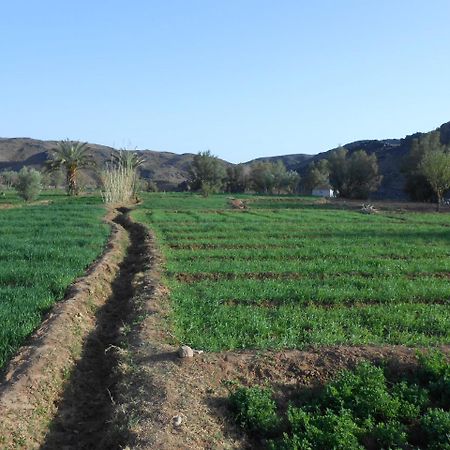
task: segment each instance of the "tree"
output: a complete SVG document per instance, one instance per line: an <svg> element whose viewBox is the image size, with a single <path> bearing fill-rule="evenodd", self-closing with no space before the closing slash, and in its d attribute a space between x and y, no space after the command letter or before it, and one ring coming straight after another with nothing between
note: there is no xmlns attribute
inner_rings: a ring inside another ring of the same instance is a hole
<svg viewBox="0 0 450 450"><path fill-rule="evenodd" d="M272 193L275 185L275 176L273 172L273 168L271 163L267 162L257 162L251 166L250 179L254 190L259 193L266 193L264 194Z"/></svg>
<svg viewBox="0 0 450 450"><path fill-rule="evenodd" d="M324 159L317 161L313 162L309 165L307 173L303 181L303 188L307 191L311 191L316 188L320 186L325 186L329 185L329 174L330 174L328 162L326 159Z"/></svg>
<svg viewBox="0 0 450 450"><path fill-rule="evenodd" d="M6 170L1 172L0 173L0 180L1 184L5 186L7 189L11 189L17 183L18 179L18 173L12 170Z"/></svg>
<svg viewBox="0 0 450 450"><path fill-rule="evenodd" d="M294 193L298 191L298 186L300 182L300 176L297 172L293 170L288 170L285 174L281 181L281 188L290 194Z"/></svg>
<svg viewBox="0 0 450 450"><path fill-rule="evenodd" d="M420 165L425 155L430 152L441 149L442 147L439 130L437 130L423 135L419 138L412 138L409 152L404 159L402 167L402 171L405 176L405 190L412 200L421 201L431 201L434 197L435 193L432 187L420 168Z"/></svg>
<svg viewBox="0 0 450 450"><path fill-rule="evenodd" d="M349 197L350 192L348 186L349 176L348 159L347 161L348 150L342 147L341 147L336 150L332 152L328 159L329 167L329 178L330 183L334 190L337 196L342 197Z"/></svg>
<svg viewBox="0 0 450 450"><path fill-rule="evenodd" d="M194 156L192 163L189 169L189 180L188 180L190 187L193 191L201 191L205 197L211 193L220 191L222 189L226 174L224 166L222 162L208 150L207 151L201 152Z"/></svg>
<svg viewBox="0 0 450 450"><path fill-rule="evenodd" d="M41 173L36 170L31 168L23 167L19 172L16 187L19 196L23 198L25 201L29 201L34 200L38 197L42 189L42 177Z"/></svg>
<svg viewBox="0 0 450 450"><path fill-rule="evenodd" d="M250 171L250 180L256 192L263 193L272 193L275 191L279 194L282 192L286 192L290 193L294 192L297 188L300 178L299 174L295 171L288 171L282 161L278 160L276 163L268 162L259 162L252 165Z"/></svg>
<svg viewBox="0 0 450 450"><path fill-rule="evenodd" d="M377 158L375 154L368 155L365 151L360 150L353 153L349 159L349 174L350 178L349 183L350 197L353 198L365 199L369 197L370 193L379 188L382 178L378 173L378 169Z"/></svg>
<svg viewBox="0 0 450 450"><path fill-rule="evenodd" d="M226 172L227 172L226 185L226 191L232 193L240 193L244 192L248 189L250 184L249 173L249 169L242 164L238 164L227 167Z"/></svg>
<svg viewBox="0 0 450 450"><path fill-rule="evenodd" d="M365 199L374 191L379 187L382 178L378 173L378 168L377 159L375 154L368 155L365 151L361 150L354 152L349 157L347 149L341 147L333 152L328 159L330 175L329 176L331 185L339 197Z"/></svg>
<svg viewBox="0 0 450 450"><path fill-rule="evenodd" d="M424 155L419 167L419 168L431 186L437 197L437 209L439 212L444 193L450 188L450 154L442 148L438 148L428 152Z"/></svg>
<svg viewBox="0 0 450 450"><path fill-rule="evenodd" d="M82 143L75 141L71 141L67 139L59 143L57 148L53 150L47 163L47 169L51 172L58 170L62 168L66 171L66 179L67 185L66 187L68 195L79 195L79 188L77 182L77 177L79 169L95 166L92 156L89 152L90 149L86 143Z"/></svg>

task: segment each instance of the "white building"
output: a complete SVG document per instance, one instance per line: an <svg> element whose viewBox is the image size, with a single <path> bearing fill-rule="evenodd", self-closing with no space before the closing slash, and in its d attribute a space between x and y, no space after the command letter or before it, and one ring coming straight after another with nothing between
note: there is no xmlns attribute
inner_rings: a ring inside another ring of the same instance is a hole
<svg viewBox="0 0 450 450"><path fill-rule="evenodd" d="M313 196L330 198L335 197L335 194L333 189L327 186L318 186L312 190L312 194Z"/></svg>

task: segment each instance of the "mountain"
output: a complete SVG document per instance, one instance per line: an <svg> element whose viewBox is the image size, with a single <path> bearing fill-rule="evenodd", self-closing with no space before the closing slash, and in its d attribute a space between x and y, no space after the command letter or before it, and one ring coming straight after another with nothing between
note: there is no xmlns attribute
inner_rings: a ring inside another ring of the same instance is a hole
<svg viewBox="0 0 450 450"><path fill-rule="evenodd" d="M421 136L426 133L416 133L401 139L369 140L357 141L343 145L350 153L359 150L365 150L368 154L376 153L383 180L379 189L373 194L373 198L403 199L407 197L403 190L404 178L401 172L402 161L409 151L412 139ZM146 159L141 170L141 174L144 178L153 180L162 190L174 190L187 179L189 167L194 157L192 153L179 154L149 150L135 151ZM49 151L57 146L57 141L45 141L27 138L0 138L0 171L9 169L18 170L25 165L40 169L44 166ZM335 148L316 155L297 154L258 158L243 164L249 165L255 162L276 162L281 160L289 170L297 170L301 176L305 174L311 162L326 158ZM110 159L114 148L96 144L89 144L95 159L99 166ZM450 144L450 121L439 127L442 143ZM91 171L86 174L87 182L98 181L98 173ZM222 161L228 165L232 163Z"/></svg>

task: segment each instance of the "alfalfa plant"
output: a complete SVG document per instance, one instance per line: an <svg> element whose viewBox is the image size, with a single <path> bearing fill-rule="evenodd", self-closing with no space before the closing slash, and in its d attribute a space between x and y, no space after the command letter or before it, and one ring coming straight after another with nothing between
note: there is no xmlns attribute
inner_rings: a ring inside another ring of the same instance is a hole
<svg viewBox="0 0 450 450"><path fill-rule="evenodd" d="M18 174L17 179L16 187L18 195L26 201L31 201L36 199L39 195L42 189L42 177L41 173L36 170L31 168L23 167Z"/></svg>
<svg viewBox="0 0 450 450"><path fill-rule="evenodd" d="M113 155L111 162L107 163L106 167L101 174L101 178L103 186L102 193L102 197L105 203L126 203L136 199L139 188L139 177L137 171L139 167L143 164L144 159L135 153L124 150L121 150Z"/></svg>

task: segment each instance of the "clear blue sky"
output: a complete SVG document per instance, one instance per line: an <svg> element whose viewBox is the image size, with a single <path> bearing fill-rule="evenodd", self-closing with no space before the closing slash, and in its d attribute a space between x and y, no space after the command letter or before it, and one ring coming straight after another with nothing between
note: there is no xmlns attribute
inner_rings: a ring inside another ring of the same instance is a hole
<svg viewBox="0 0 450 450"><path fill-rule="evenodd" d="M450 2L446 0L339 0L295 1L235 0L83 1L18 0L0 3L0 137L69 138L121 147L126 146L184 153L208 150L234 163L260 156L299 153L317 153L357 139L400 137L413 132L431 130L450 119Z"/></svg>

